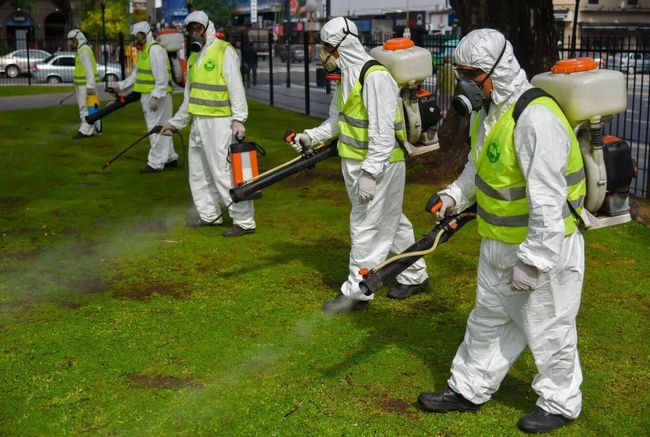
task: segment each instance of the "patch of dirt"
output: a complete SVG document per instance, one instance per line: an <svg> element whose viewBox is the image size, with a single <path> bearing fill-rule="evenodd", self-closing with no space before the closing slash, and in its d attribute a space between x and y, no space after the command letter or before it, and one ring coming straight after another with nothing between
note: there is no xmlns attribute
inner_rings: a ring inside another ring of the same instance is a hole
<svg viewBox="0 0 650 437"><path fill-rule="evenodd" d="M160 219L148 219L135 222L131 225L131 229L136 232L143 233L162 233L167 232L171 228L171 224L168 220Z"/></svg>
<svg viewBox="0 0 650 437"><path fill-rule="evenodd" d="M111 173L109 172L111 171L86 171L82 172L78 172L77 174L80 176L105 176Z"/></svg>
<svg viewBox="0 0 650 437"><path fill-rule="evenodd" d="M97 293L106 292L109 288L108 284L98 277L90 275L85 275L69 282L68 286L75 291L85 294L92 294Z"/></svg>
<svg viewBox="0 0 650 437"><path fill-rule="evenodd" d="M391 413L404 414L408 413L408 409L413 405L411 403L402 399L391 398L387 397L379 401L379 405L381 409L387 412Z"/></svg>
<svg viewBox="0 0 650 437"><path fill-rule="evenodd" d="M16 197L2 197L0 200L0 210L6 213L9 210L13 209L18 208L27 204L27 201L24 199Z"/></svg>
<svg viewBox="0 0 650 437"><path fill-rule="evenodd" d="M81 308L82 305L76 302L68 301L59 301L58 304L61 307L69 309L74 310Z"/></svg>
<svg viewBox="0 0 650 437"><path fill-rule="evenodd" d="M186 388L200 387L202 385L195 381L190 377L177 377L169 375L155 374L127 373L124 377L126 385L132 388L151 389L169 389L176 390Z"/></svg>
<svg viewBox="0 0 650 437"><path fill-rule="evenodd" d="M147 300L156 295L169 297L180 300L189 298L193 292L187 285L171 283L166 283L150 282L150 283L127 286L127 290L117 291L112 294L117 298L124 298L136 300Z"/></svg>
<svg viewBox="0 0 650 437"><path fill-rule="evenodd" d="M101 183L93 182L83 182L85 183L80 183L76 185L80 187L93 186L99 186L100 184Z"/></svg>
<svg viewBox="0 0 650 437"><path fill-rule="evenodd" d="M646 227L650 227L650 199L644 199L636 197L631 197L630 200L631 214L633 219L638 222L646 226Z"/></svg>

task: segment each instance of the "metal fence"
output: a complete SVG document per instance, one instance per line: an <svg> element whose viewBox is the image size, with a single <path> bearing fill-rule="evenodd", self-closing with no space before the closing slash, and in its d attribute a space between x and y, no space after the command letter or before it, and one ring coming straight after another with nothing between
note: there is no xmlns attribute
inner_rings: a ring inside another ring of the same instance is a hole
<svg viewBox="0 0 650 437"><path fill-rule="evenodd" d="M243 66L242 71L246 79L248 97L268 104L319 117L327 116L335 85L327 79L319 58L320 44L315 33L304 33L299 36L276 41L269 35L267 43L256 41L257 65ZM594 58L602 68L619 70L626 76L628 91L628 103L626 111L616 116L606 127L606 133L625 139L633 149L633 156L639 167L639 173L630 191L639 196L647 197L650 192L650 133L648 126L650 119L650 40L629 35L606 38L582 38L573 50L569 40L558 46L559 57L586 56ZM45 84L54 85L71 83L74 69L74 54L67 52L67 40L33 40L28 37L25 41L0 40L0 85L32 85ZM108 82L126 77L134 67L135 50L123 37L107 41L103 48L100 37L90 35L89 40L97 61L100 79ZM450 61L458 38L445 36L426 36L417 44L430 50L432 54L434 74L422 86L432 92L443 112L449 105L453 96L447 76L442 74L443 66ZM361 40L367 51L389 39L392 35L368 38L362 34ZM245 42L240 54L244 57L247 48ZM15 56L17 50L23 52L23 56Z"/></svg>
<svg viewBox="0 0 650 437"><path fill-rule="evenodd" d="M606 127L606 133L626 140L632 149L634 158L639 166L639 173L631 188L633 194L646 198L650 192L650 178L648 174L650 167L650 133L648 129L650 118L650 41L632 36L627 37L587 39L578 42L573 53L570 40L558 46L558 57L587 56L594 58L602 68L618 70L624 74L627 80L628 96L627 110L614 118ZM270 37L267 46L258 52L257 80L248 82L247 97L272 105L319 117L327 116L335 84L326 79L319 57L320 45L315 38L306 35L300 39L292 39L275 42ZM453 92L449 90L448 78L441 73L443 65L449 61L458 42L458 38L443 36L430 36L417 43L432 52L434 75L423 83L423 87L432 92L443 112L450 105ZM362 38L362 43L368 51L392 36L387 34L384 38Z"/></svg>
<svg viewBox="0 0 650 437"><path fill-rule="evenodd" d="M28 35L27 40L0 40L0 86L51 85L71 84L73 80L75 52L69 51L67 39L53 40L54 39L42 40L30 39ZM102 82L111 82L123 79L129 74L133 67L135 56L135 50L121 35L118 39L108 40L104 46L100 37L89 36L89 43L93 51L97 63L99 76Z"/></svg>

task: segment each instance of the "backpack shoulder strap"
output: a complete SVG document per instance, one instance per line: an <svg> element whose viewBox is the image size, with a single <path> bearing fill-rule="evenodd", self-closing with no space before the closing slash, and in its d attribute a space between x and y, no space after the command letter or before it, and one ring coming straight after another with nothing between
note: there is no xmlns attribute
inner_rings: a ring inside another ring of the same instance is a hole
<svg viewBox="0 0 650 437"><path fill-rule="evenodd" d="M374 59L371 59L364 64L359 75L359 79L358 79L361 85L361 91L363 91L363 88L366 74L369 69L374 66L383 66L380 62Z"/></svg>
<svg viewBox="0 0 650 437"><path fill-rule="evenodd" d="M531 102L541 97L548 97L556 101L551 95L547 93L541 88L533 87L524 92L518 99L515 105L512 116L516 124L521 114Z"/></svg>

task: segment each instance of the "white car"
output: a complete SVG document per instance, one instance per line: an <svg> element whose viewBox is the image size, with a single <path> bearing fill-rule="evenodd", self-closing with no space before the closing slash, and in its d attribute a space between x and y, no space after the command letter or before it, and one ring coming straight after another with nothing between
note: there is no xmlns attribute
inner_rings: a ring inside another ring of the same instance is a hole
<svg viewBox="0 0 650 437"><path fill-rule="evenodd" d="M46 82L51 85L62 83L73 83L75 60L75 52L57 52L46 59L34 65L32 69L32 78L38 82ZM121 69L119 64L110 63L106 70L103 64L97 63L97 67L100 79L103 83L105 74L109 82L117 82L121 76Z"/></svg>
<svg viewBox="0 0 650 437"><path fill-rule="evenodd" d="M22 73L28 73L28 55L29 57L29 65L30 67L52 55L48 52L43 50L30 49L29 52L26 50L16 50L6 55L0 57L0 72L11 78L17 77Z"/></svg>

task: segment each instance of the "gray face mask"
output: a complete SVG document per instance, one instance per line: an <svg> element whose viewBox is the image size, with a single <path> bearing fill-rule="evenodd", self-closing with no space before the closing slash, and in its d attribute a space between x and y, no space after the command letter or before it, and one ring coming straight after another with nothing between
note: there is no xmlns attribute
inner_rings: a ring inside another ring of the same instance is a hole
<svg viewBox="0 0 650 437"><path fill-rule="evenodd" d="M207 41L197 33L195 32L196 33L192 33L189 39L189 50L192 52L200 52Z"/></svg>
<svg viewBox="0 0 650 437"><path fill-rule="evenodd" d="M476 82L466 77L461 77L457 84L458 90L458 95L454 98L452 103L456 111L460 114L468 117L472 112L480 110L483 104L488 100L484 97L482 88L484 83L492 74L499 63L505 51L507 43L506 41L503 47L493 66L484 79L479 83Z"/></svg>
<svg viewBox="0 0 650 437"><path fill-rule="evenodd" d="M471 112L480 110L484 101L484 95L481 86L472 80L467 78L462 78L458 83L458 95L453 100L454 109L461 115L468 116Z"/></svg>

